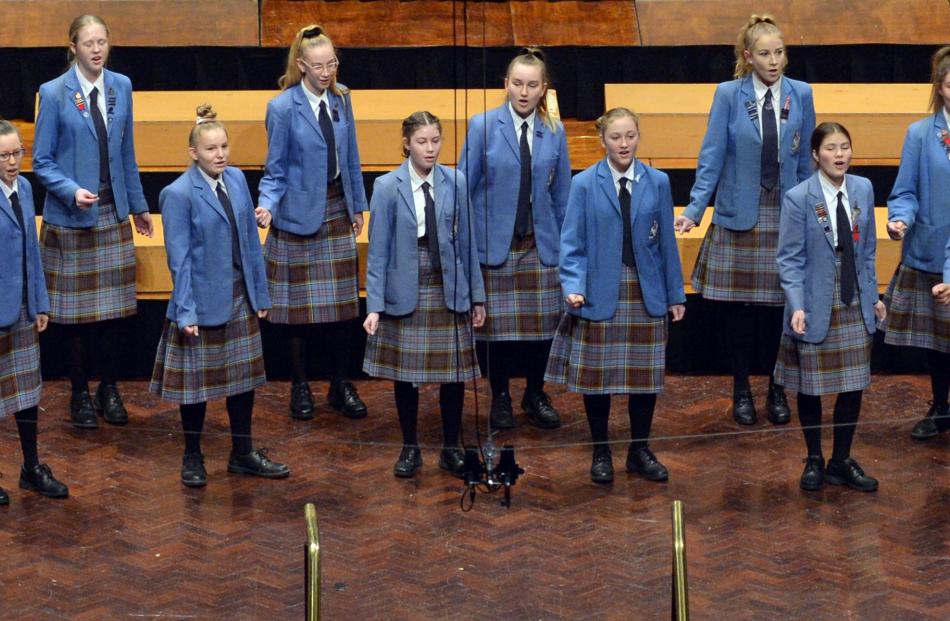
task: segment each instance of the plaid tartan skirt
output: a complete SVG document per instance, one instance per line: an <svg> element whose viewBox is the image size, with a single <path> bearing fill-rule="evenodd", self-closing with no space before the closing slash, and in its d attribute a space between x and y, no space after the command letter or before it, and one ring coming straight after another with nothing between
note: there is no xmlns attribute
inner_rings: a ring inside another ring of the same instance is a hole
<svg viewBox="0 0 950 621"><path fill-rule="evenodd" d="M40 236L42 259L50 302L50 321L63 324L88 323L131 316L136 313L136 263L132 229L129 221L119 221L113 205L100 205L96 224L90 229L67 228L42 222Z"/></svg>
<svg viewBox="0 0 950 621"><path fill-rule="evenodd" d="M929 349L944 353L950 353L950 307L937 303L931 292L932 287L942 282L942 274L925 272L900 264L889 284L884 296L887 314L883 328L885 332L885 343L898 346L908 346Z"/></svg>
<svg viewBox="0 0 950 621"><path fill-rule="evenodd" d="M272 307L268 315L269 322L281 324L310 324L342 321L356 318L359 312L358 259L356 240L343 196L339 190L328 191L327 213L321 228L313 235L301 236L271 227L265 245L264 253Z"/></svg>
<svg viewBox="0 0 950 621"><path fill-rule="evenodd" d="M42 386L39 341L33 322L29 320L24 306L17 321L11 326L0 328L0 418L13 414L24 409L36 406L40 400Z"/></svg>
<svg viewBox="0 0 950 621"><path fill-rule="evenodd" d="M246 298L243 277L234 280L231 318L224 326L200 327L198 337L186 336L175 323L166 319L164 329L158 346L149 390L167 400L181 404L199 403L244 393L264 384L266 380L258 318Z"/></svg>
<svg viewBox="0 0 950 621"><path fill-rule="evenodd" d="M774 375L776 384L783 385L786 389L810 395L822 395L863 390L870 385L870 360L873 336L867 332L858 291L850 306L845 307L841 300L839 283L841 266L839 261L837 267L829 329L826 337L821 343L813 344L794 339L783 332L780 343Z"/></svg>
<svg viewBox="0 0 950 621"><path fill-rule="evenodd" d="M446 307L441 274L432 271L428 249L421 245L418 247L419 287L417 307L411 314L403 316L381 315L376 335L368 337L362 370L371 376L416 384L431 383L448 383L471 380L479 374L474 348L473 332L469 313L454 313Z"/></svg>
<svg viewBox="0 0 950 621"><path fill-rule="evenodd" d="M613 317L604 321L590 321L565 312L561 320L551 349L545 376L545 380L566 385L570 391L589 394L660 393L664 386L665 358L668 326L666 317L653 317L648 314L644 305L636 269L623 265L620 289L616 312Z"/></svg>
<svg viewBox="0 0 950 621"><path fill-rule="evenodd" d="M711 224L704 238L692 276L693 289L705 298L712 300L781 306L786 301L780 285L776 260L781 196L777 186L770 191L761 190L758 221L755 227L747 231L736 231Z"/></svg>
<svg viewBox="0 0 950 621"><path fill-rule="evenodd" d="M486 320L484 326L476 331L476 339L484 341L516 341L549 340L553 338L564 310L557 266L546 266L541 263L533 234L521 240L514 240L506 261L498 267L482 266L486 296Z"/></svg>

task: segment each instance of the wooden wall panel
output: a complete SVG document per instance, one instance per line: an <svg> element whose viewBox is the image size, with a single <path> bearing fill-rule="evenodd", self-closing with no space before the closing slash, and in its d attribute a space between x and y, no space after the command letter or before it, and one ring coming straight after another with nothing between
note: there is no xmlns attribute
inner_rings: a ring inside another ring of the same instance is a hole
<svg viewBox="0 0 950 621"><path fill-rule="evenodd" d="M260 45L257 0L215 0L211 2L187 0L0 0L0 47L65 47L68 43L68 27L76 16L89 13L101 16L109 26L113 44L128 46L254 46Z"/></svg>
<svg viewBox="0 0 950 621"><path fill-rule="evenodd" d="M555 2L544 0L516 0L509 2L464 2L448 0L337 0L263 0L261 15L262 46L267 47L287 47L299 28L309 23L318 23L327 27L338 46L368 48L466 45L470 46L573 45L605 46L638 44L635 7L632 0L566 0Z"/></svg>
<svg viewBox="0 0 950 621"><path fill-rule="evenodd" d="M752 13L771 13L781 26L789 44L818 45L886 43L899 44L946 44L950 38L950 4L945 0L837 0L833 2L817 2L813 0L789 0L769 2L758 0L636 0L642 44L646 46L685 45L734 45L739 28Z"/></svg>

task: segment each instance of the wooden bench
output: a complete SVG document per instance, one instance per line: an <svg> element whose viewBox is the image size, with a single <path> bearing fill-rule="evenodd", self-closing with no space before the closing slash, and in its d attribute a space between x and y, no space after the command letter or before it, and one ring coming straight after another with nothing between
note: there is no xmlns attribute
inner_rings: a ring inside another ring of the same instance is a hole
<svg viewBox="0 0 950 621"><path fill-rule="evenodd" d="M911 123L926 116L931 86L926 84L813 84L817 121L836 121L848 128L852 136L856 165L881 165L894 166L898 164L906 130ZM605 107L627 106L641 114L642 137L638 152L639 157L663 168L695 168L716 86L712 84L606 84L605 89ZM802 145L808 145L810 137L802 136Z"/></svg>

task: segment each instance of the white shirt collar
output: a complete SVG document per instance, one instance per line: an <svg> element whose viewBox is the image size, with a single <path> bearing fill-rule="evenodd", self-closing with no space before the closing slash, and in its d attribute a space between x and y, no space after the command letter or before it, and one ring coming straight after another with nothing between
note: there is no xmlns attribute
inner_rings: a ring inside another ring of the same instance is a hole
<svg viewBox="0 0 950 621"><path fill-rule="evenodd" d="M95 82L89 82L80 70L77 63L74 68L79 84L84 96L84 98L88 100L93 87L98 88L99 100L101 103L106 95L104 87L104 69L99 75Z"/></svg>
<svg viewBox="0 0 950 621"><path fill-rule="evenodd" d="M225 189L225 193L228 194L223 174L218 177L218 179L215 179L210 176L199 166L196 163L195 166L201 176L209 186L214 194L216 193L219 180Z"/></svg>
<svg viewBox="0 0 950 621"><path fill-rule="evenodd" d="M12 187L7 185L4 181L0 181L0 188L3 192L6 198L9 200L11 194L18 191L17 178L14 178Z"/></svg>
<svg viewBox="0 0 950 621"><path fill-rule="evenodd" d="M520 139L521 129L523 123L528 122L528 130L529 136L533 135L536 116L537 116L535 109L526 117L521 117L515 110L511 103L509 101L508 106L515 129L516 136Z"/></svg>
<svg viewBox="0 0 950 621"><path fill-rule="evenodd" d="M775 83L767 87L753 71L752 76L752 81L757 103L761 105L764 101L765 95L767 90L771 90L773 105L777 110L780 106L781 88L782 76Z"/></svg>
<svg viewBox="0 0 950 621"><path fill-rule="evenodd" d="M419 191L423 183L424 182L428 182L433 192L433 198L434 196L434 174L435 166L430 170L428 175L424 178L419 175L410 160L408 164L411 186L413 192Z"/></svg>
<svg viewBox="0 0 950 621"><path fill-rule="evenodd" d="M628 185L628 190L632 190L633 183L635 182L634 172L636 167L636 160L634 159L626 171L621 173L614 168L609 158L605 158L615 186L619 193L620 185L620 178L626 178L631 181Z"/></svg>
<svg viewBox="0 0 950 621"><path fill-rule="evenodd" d="M847 205L848 201L849 203L846 179L843 180L840 188L835 187L832 181L827 177L823 171L819 170L819 182L827 202L832 210L836 208L837 202L837 195L839 191L842 192L843 198ZM833 200L829 201L830 196Z"/></svg>
<svg viewBox="0 0 950 621"><path fill-rule="evenodd" d="M947 107L943 105L942 111L945 122L947 124L948 128L949 130L950 128L950 112L948 112Z"/></svg>
<svg viewBox="0 0 950 621"><path fill-rule="evenodd" d="M300 87L303 91L312 108L316 113L319 109L319 105L321 102L325 102L328 113L330 109L330 103L328 99L326 90L320 95L313 93L310 89L306 87L303 80L301 80Z"/></svg>

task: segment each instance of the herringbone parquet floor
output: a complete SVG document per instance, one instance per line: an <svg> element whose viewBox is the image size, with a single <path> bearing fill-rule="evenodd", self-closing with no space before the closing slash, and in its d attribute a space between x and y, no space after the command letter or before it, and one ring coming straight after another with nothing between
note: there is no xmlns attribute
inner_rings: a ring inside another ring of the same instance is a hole
<svg viewBox="0 0 950 621"><path fill-rule="evenodd" d="M186 490L179 484L180 442L177 410L148 394L142 381L122 385L132 419L128 427L79 432L66 422L67 384L47 383L41 417L41 456L72 489L68 501L45 500L16 488L19 453L12 419L0 422L0 484L11 493L11 505L0 509L0 617L4 619L303 619L303 504L317 505L323 548L323 610L325 619L669 619L671 500L682 499L685 506L692 619L943 620L950 618L950 436L918 444L908 438L912 421L924 411L929 386L924 377L876 376L868 394L853 454L882 482L880 492L871 495L835 488L808 495L797 489L804 449L798 429L765 424L739 431L727 414L731 386L727 377L672 377L658 405L653 447L672 472L669 484L654 484L622 473L623 444L614 449L618 477L611 488L589 482L588 432L578 396L549 387L566 423L561 430L546 433L523 424L501 438L516 445L526 476L516 485L512 509L501 508L496 497L479 496L471 513L459 511L460 482L437 470L437 451L425 450L422 475L408 483L391 477L399 437L389 383L368 381L358 383L371 415L364 421L347 421L323 406L324 382L314 382L319 414L313 422L293 422L285 414L288 384L272 382L259 392L255 420L255 441L294 469L290 480L263 481L226 474L229 440L223 403L210 408L204 447L210 482L204 490ZM434 387L422 393L422 440L435 445L440 439ZM628 433L624 405L615 401L611 433L619 441ZM466 394L467 426L471 432L473 392Z"/></svg>

